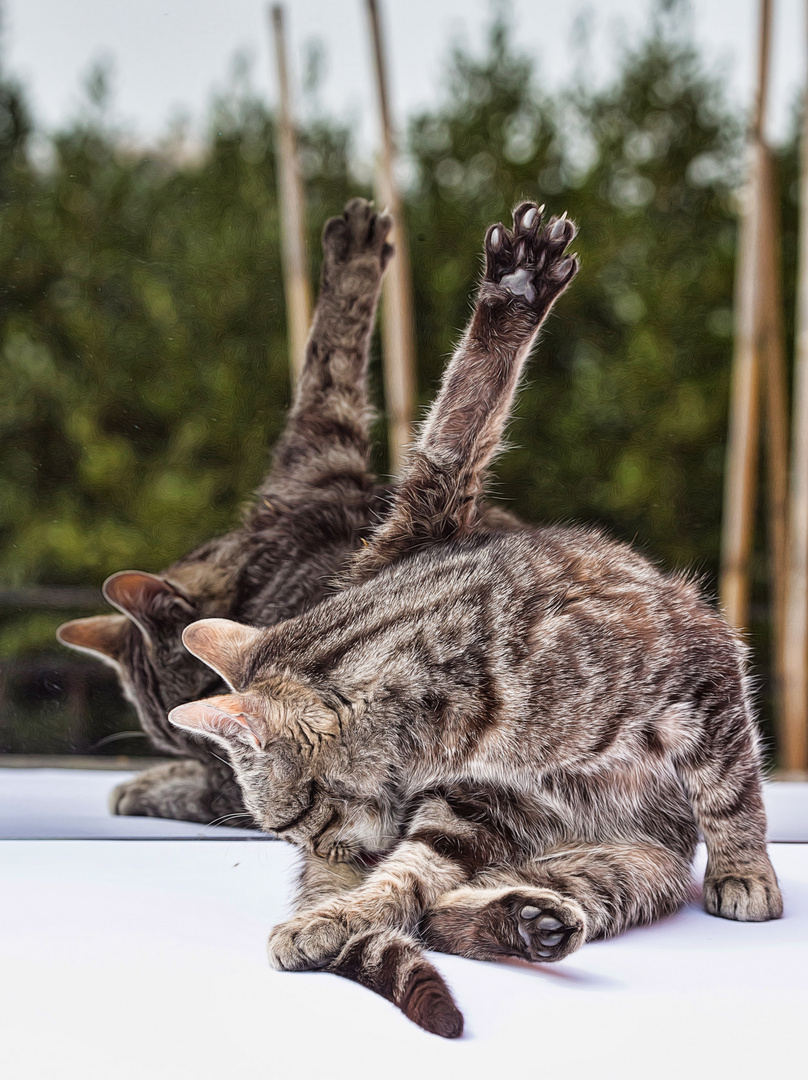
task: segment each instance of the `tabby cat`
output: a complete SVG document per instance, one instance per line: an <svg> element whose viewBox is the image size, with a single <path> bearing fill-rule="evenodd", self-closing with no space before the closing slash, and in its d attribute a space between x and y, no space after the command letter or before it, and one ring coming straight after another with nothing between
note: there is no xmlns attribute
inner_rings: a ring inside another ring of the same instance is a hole
<svg viewBox="0 0 808 1080"><path fill-rule="evenodd" d="M275 450L274 463L242 528L203 545L158 576L130 570L113 575L104 585L104 595L123 614L75 620L60 627L58 635L63 644L98 655L116 669L126 697L134 704L144 730L160 753L191 757L147 770L114 789L110 801L114 813L252 826L230 766L204 742L168 725L166 715L173 706L225 687L181 645L181 630L203 616L227 616L266 626L304 611L328 593L346 560L389 507L390 489L374 485L369 468L369 409L366 387L367 361L383 272L394 251L387 241L391 219L374 213L366 200L355 198L324 227L321 287L296 400L285 432ZM491 527L512 528L519 524L508 512L486 505L481 516Z"/></svg>
<svg viewBox="0 0 808 1080"><path fill-rule="evenodd" d="M229 765L212 752L210 745L168 724L166 717L172 707L223 687L216 676L182 647L181 631L202 616L224 615L268 625L302 612L320 600L351 551L355 550L385 507L388 492L374 486L368 467L370 411L366 391L366 368L382 277L392 253L389 215L374 213L364 198L349 201L342 216L329 220L324 229L321 287L297 393L285 432L275 450L273 466L241 528L208 542L158 576L135 571L116 573L104 584L104 595L122 614L73 620L57 631L60 642L98 656L116 668L125 696L135 705L142 727L158 752L191 758L147 770L114 790L111 807L116 813L178 818L206 822L223 818L237 825L252 825Z"/></svg>
<svg viewBox="0 0 808 1080"><path fill-rule="evenodd" d="M269 957L280 970L327 969L355 979L388 997L418 1024L445 1037L461 1034L462 1017L422 945L479 959L513 955L532 961L557 961L588 941L660 918L686 902L699 828L709 851L703 903L714 916L751 921L777 918L783 909L776 878L767 855L756 729L750 709L742 645L687 578L664 574L628 547L583 528L548 528L496 533L479 526L476 503L487 465L497 450L525 360L548 309L577 272L577 259L564 253L575 229L565 217L545 224L536 205L518 206L512 231L497 223L485 235L486 268L473 315L413 452L390 514L354 561L347 587L300 616L263 630L220 619L201 620L184 631L186 647L225 679L233 692L175 708L168 719L228 750L248 807L263 827L304 850L298 913L272 931Z"/></svg>

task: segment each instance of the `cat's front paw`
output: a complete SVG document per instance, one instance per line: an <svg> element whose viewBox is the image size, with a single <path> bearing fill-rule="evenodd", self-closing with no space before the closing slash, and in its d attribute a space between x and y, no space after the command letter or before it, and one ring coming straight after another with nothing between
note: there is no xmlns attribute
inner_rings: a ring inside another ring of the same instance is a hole
<svg viewBox="0 0 808 1080"><path fill-rule="evenodd" d="M486 270L485 279L486 292L542 313L578 273L578 260L574 254L565 255L566 248L577 233L576 226L565 214L544 224L542 208L531 202L524 202L513 211L513 228L509 230L500 223L490 226L485 237Z"/></svg>
<svg viewBox="0 0 808 1080"><path fill-rule="evenodd" d="M389 214L375 212L371 204L365 199L357 197L347 203L341 216L329 219L324 227L323 246L327 268L338 270L351 263L360 263L376 269L380 275L393 255L393 246L386 241L393 223Z"/></svg>
<svg viewBox="0 0 808 1080"><path fill-rule="evenodd" d="M201 763L191 760L182 760L149 768L113 788L108 799L110 811L113 815L155 817L191 821L207 824L216 817L212 809L207 772Z"/></svg>
<svg viewBox="0 0 808 1080"><path fill-rule="evenodd" d="M270 933L267 945L267 951L269 962L277 971L298 971L316 968L298 948L296 942L297 931L302 927L301 918L295 917L284 922L275 927Z"/></svg>
<svg viewBox="0 0 808 1080"><path fill-rule="evenodd" d="M703 891L704 906L708 913L719 917L740 921L762 922L780 918L783 912L783 903L776 877L772 868L763 866L757 873L743 872L707 877L704 882Z"/></svg>
<svg viewBox="0 0 808 1080"><path fill-rule="evenodd" d="M268 955L270 962L277 970L288 971L316 970L324 967L337 956L354 933L355 928L335 911L319 908L296 916L280 924L271 932L268 942Z"/></svg>

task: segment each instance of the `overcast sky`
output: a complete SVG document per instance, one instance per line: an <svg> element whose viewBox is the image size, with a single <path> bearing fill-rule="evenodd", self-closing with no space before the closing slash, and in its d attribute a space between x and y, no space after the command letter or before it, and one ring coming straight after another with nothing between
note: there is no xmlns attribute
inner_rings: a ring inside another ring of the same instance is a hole
<svg viewBox="0 0 808 1080"><path fill-rule="evenodd" d="M242 50L251 60L255 88L272 102L275 96L266 0L3 0L5 66L24 83L37 120L50 129L76 114L81 102L81 85L93 62L104 57L112 62L113 113L139 141L150 142L164 132L171 118L183 113L198 123L216 87L227 85L233 55ZM375 142L376 126L365 0L289 0L285 3L294 77L300 79L311 42L320 42L327 55L321 97L324 108L353 124L366 151ZM443 61L454 40L478 47L491 17L491 0L381 0L391 69L393 107L398 121L434 99L440 88ZM593 44L591 77L599 82L609 77L623 44L636 39L647 25L653 0L511 0L507 5L519 44L537 57L541 79L550 87L562 86L575 68L568 47L576 18L586 18ZM748 105L752 96L758 0L692 0L693 33L711 63L722 66L730 97L740 105ZM774 0L775 27L769 128L776 138L786 132L792 106L806 76L805 0Z"/></svg>

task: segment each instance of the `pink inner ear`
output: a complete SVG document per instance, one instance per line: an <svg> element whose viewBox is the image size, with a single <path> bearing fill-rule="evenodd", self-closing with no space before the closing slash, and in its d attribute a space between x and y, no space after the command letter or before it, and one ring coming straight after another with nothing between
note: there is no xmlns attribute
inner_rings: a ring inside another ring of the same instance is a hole
<svg viewBox="0 0 808 1080"><path fill-rule="evenodd" d="M57 638L62 644L79 650L93 652L116 661L123 645L128 620L122 615L113 614L79 619L62 624L56 631Z"/></svg>
<svg viewBox="0 0 808 1080"><path fill-rule="evenodd" d="M108 578L103 585L104 596L110 603L126 613L136 617L147 610L152 600L158 595L176 595L176 591L172 585L160 577L140 571L121 571Z"/></svg>
<svg viewBox="0 0 808 1080"><path fill-rule="evenodd" d="M261 743L255 722L246 712L244 701L235 695L225 695L193 702L175 708L169 713L168 720L176 726L202 734L221 738L227 741L236 740L243 742L247 741L260 749Z"/></svg>

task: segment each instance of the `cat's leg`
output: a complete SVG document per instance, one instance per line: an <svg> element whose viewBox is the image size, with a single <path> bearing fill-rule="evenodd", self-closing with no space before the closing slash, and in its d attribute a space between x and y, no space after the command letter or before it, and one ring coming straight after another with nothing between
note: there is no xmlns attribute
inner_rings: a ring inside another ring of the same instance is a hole
<svg viewBox="0 0 808 1080"><path fill-rule="evenodd" d="M410 934L418 924L423 914L446 893L466 883L485 866L511 861L514 854L508 841L495 830L458 816L443 798L433 797L419 806L406 836L387 857L370 872L362 883L350 891L320 902L315 906L294 916L275 928L269 937L269 957L274 966L282 970L304 970L322 968L337 956L354 935L394 928Z"/></svg>
<svg viewBox="0 0 808 1080"><path fill-rule="evenodd" d="M110 812L114 815L155 817L209 824L215 821L236 827L255 828L252 815L245 811L238 793L235 807L213 781L211 772L202 762L194 760L179 760L147 769L115 787L109 795Z"/></svg>
<svg viewBox="0 0 808 1080"><path fill-rule="evenodd" d="M282 511L285 506L310 500L314 489L344 485L368 488L369 424L371 415L367 395L366 378L371 339L384 271L393 251L386 239L393 224L388 215L374 212L368 201L356 197L348 203L342 216L330 219L323 230L323 262L320 291L306 348L305 359L285 431L275 447L272 470L260 489L253 514L256 519Z"/></svg>
<svg viewBox="0 0 808 1080"><path fill-rule="evenodd" d="M375 213L364 199L353 199L342 217L330 220L325 227L322 284L301 375L285 431L275 447L273 466L260 488L244 526L244 555L230 609L245 621L265 625L293 617L319 599L385 508L383 495L376 490L369 465L370 421L366 379L371 337L384 269L392 251L386 239L392 221L385 215Z"/></svg>
<svg viewBox="0 0 808 1080"><path fill-rule="evenodd" d="M325 968L329 972L357 982L395 1004L411 1020L426 1030L444 1037L457 1037L462 1033L463 1019L444 980L424 955L422 947L415 938L394 928L355 934ZM352 863L338 862L303 851L295 905L298 914L311 909L324 901L355 889L366 879L369 871Z"/></svg>
<svg viewBox="0 0 808 1080"><path fill-rule="evenodd" d="M517 868L483 872L469 884L444 895L426 914L421 927L421 936L428 948L480 959L495 959L510 955L537 962L554 962L568 955L587 940L611 937L635 925L648 924L681 908L690 897L692 883L689 862L680 855L652 844L582 846L550 853L532 863Z"/></svg>
<svg viewBox="0 0 808 1080"><path fill-rule="evenodd" d="M470 323L448 366L440 390L410 456L390 514L353 561L348 580L361 583L410 550L463 533L474 525L487 466L499 449L526 357L550 308L577 272L577 258L564 254L576 228L565 216L543 224L542 209L525 202L514 211L512 231L499 224L490 227L485 238L486 269Z"/></svg>
<svg viewBox="0 0 808 1080"><path fill-rule="evenodd" d="M766 846L766 818L762 795L758 738L748 699L739 657L735 649L723 670L705 669L691 690L690 716L674 752L675 765L707 847L708 859L703 891L705 909L712 915L742 921L765 921L781 917L784 905Z"/></svg>
<svg viewBox="0 0 808 1080"><path fill-rule="evenodd" d="M298 913L316 907L320 902L350 891L360 885L367 875L368 871L352 862L337 862L301 849L301 862L296 891L295 909Z"/></svg>

